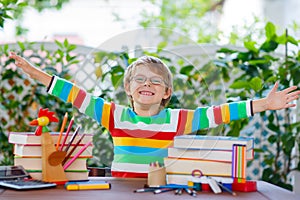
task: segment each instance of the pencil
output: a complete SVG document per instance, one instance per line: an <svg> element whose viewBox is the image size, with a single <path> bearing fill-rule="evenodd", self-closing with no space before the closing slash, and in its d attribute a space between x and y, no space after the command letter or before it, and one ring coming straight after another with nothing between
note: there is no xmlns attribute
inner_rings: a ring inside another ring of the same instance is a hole
<svg viewBox="0 0 300 200"><path fill-rule="evenodd" d="M64 130L68 117L68 112L66 112L63 119L62 126L61 127L59 136L57 142L56 147L56 151L58 151L58 150L62 136Z"/></svg>
<svg viewBox="0 0 300 200"><path fill-rule="evenodd" d="M72 127L74 121L74 117L72 117L67 129L66 134L65 132L65 136L60 149L62 151L66 141L68 137L70 131Z"/></svg>
<svg viewBox="0 0 300 200"><path fill-rule="evenodd" d="M66 156L62 162L62 165L66 164L65 163L70 157L75 150L79 145L83 138L84 138L85 134L82 134L82 135L75 145L71 150Z"/></svg>
<svg viewBox="0 0 300 200"><path fill-rule="evenodd" d="M143 188L141 189L137 189L133 191L136 193L148 192L152 192L156 190L157 189L151 188Z"/></svg>
<svg viewBox="0 0 300 200"><path fill-rule="evenodd" d="M75 156L63 166L64 171L65 170L79 157L86 149L92 142L93 141L89 141L89 142L85 144Z"/></svg>
<svg viewBox="0 0 300 200"><path fill-rule="evenodd" d="M76 129L71 138L69 141L68 145L67 146L64 151L67 152L68 151L76 136L81 128L80 124Z"/></svg>

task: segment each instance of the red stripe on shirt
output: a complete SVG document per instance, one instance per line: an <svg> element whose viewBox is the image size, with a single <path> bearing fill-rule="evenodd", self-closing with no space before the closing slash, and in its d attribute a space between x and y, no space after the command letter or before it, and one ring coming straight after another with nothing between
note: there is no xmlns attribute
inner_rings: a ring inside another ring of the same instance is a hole
<svg viewBox="0 0 300 200"><path fill-rule="evenodd" d="M80 108L86 96L86 92L81 89L80 89L74 102L74 106L78 108Z"/></svg>
<svg viewBox="0 0 300 200"><path fill-rule="evenodd" d="M112 129L114 130L110 130L112 137L123 137L142 138L152 139L165 140L173 140L173 139L176 135L180 135L179 133L175 132L167 132L151 131L135 129L136 130L120 129Z"/></svg>
<svg viewBox="0 0 300 200"><path fill-rule="evenodd" d="M222 124L222 118L221 107L219 106L214 106L213 109L214 117L216 125L217 124Z"/></svg>
<svg viewBox="0 0 300 200"><path fill-rule="evenodd" d="M187 110L180 110L179 114L178 125L177 130L177 134L175 135L182 135L184 132L187 120L187 116L188 112Z"/></svg>

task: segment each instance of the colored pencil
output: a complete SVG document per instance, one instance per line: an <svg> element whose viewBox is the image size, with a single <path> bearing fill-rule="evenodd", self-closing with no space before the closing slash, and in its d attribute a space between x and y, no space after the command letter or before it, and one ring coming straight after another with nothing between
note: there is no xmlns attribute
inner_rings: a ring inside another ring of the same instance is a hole
<svg viewBox="0 0 300 200"><path fill-rule="evenodd" d="M90 141L84 145L76 155L63 166L64 171L65 170L79 157L86 149L92 142L93 141Z"/></svg>
<svg viewBox="0 0 300 200"><path fill-rule="evenodd" d="M70 131L74 122L74 117L72 117L67 129L66 134L65 132L65 136L60 149L62 151L68 137Z"/></svg>
<svg viewBox="0 0 300 200"><path fill-rule="evenodd" d="M63 119L62 125L60 131L60 132L57 142L56 147L56 151L58 151L58 150L62 136L64 130L68 117L68 113L66 112Z"/></svg>
<svg viewBox="0 0 300 200"><path fill-rule="evenodd" d="M76 129L71 138L69 141L68 145L67 146L64 151L67 152L68 151L76 136L81 128L80 124Z"/></svg>
<svg viewBox="0 0 300 200"><path fill-rule="evenodd" d="M62 165L66 164L65 163L70 157L75 150L79 145L83 138L84 138L85 134L82 134L82 135L75 145L71 150L66 156L62 162Z"/></svg>

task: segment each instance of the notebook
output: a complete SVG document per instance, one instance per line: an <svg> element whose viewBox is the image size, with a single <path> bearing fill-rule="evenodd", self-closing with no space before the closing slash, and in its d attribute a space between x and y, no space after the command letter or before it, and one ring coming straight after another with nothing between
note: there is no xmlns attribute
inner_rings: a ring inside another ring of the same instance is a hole
<svg viewBox="0 0 300 200"><path fill-rule="evenodd" d="M2 187L19 190L41 189L47 188L51 188L57 186L55 185L57 184L38 180L33 180L24 168L20 165L16 166L0 166L0 187Z"/></svg>

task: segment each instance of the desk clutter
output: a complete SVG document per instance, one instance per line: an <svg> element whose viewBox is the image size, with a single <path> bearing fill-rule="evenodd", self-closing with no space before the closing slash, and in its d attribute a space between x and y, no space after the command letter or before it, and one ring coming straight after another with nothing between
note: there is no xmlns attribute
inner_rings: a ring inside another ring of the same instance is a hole
<svg viewBox="0 0 300 200"><path fill-rule="evenodd" d="M10 143L14 144L14 165L22 165L33 179L59 183L63 184L68 181L79 181L88 180L88 176L89 172L87 168L87 159L92 157L92 149L93 147L92 142L93 134L79 134L80 127L79 125L73 133L71 131L74 120L74 118L71 119L65 133L64 130L66 124L67 114L65 116L62 125L60 133L56 132L50 132L49 129L45 128L47 124L43 124L44 121L58 121L58 119L54 120L53 112L49 112L48 109L41 109L38 118L32 121L30 125L36 125L38 127L35 133L31 132L10 132L8 138ZM55 177L55 174L60 174Z"/></svg>
<svg viewBox="0 0 300 200"><path fill-rule="evenodd" d="M197 192L204 191L214 192L216 194L223 192L228 192L233 195L236 195L235 191L246 192L250 192L257 191L256 182L247 180L246 179L247 160L253 159L254 149L254 142L253 138L214 136L186 135L175 137L173 147L168 148L168 157L164 158L164 164L151 163L149 167L148 178L148 183L144 188L135 190L134 192L152 192L155 194L172 191L179 196L184 192L196 197Z"/></svg>

